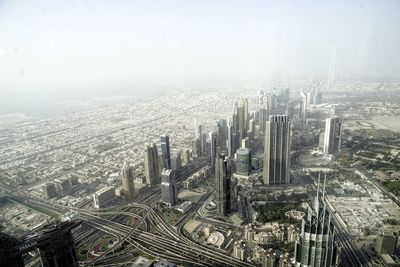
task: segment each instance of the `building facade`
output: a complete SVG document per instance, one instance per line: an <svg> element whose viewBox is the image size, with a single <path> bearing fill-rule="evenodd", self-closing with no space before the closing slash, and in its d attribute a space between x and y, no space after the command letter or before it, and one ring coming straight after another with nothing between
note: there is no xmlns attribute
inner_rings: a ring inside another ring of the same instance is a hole
<svg viewBox="0 0 400 267"><path fill-rule="evenodd" d="M289 184L291 180L290 179L290 136L291 124L287 115L271 115L266 125L266 129L264 149L264 161L263 174L264 184L269 185L276 185Z"/></svg>
<svg viewBox="0 0 400 267"><path fill-rule="evenodd" d="M323 152L326 154L336 154L340 152L341 140L341 133L342 121L340 117L336 116L334 117L328 118L327 117L325 126L324 143Z"/></svg>
<svg viewBox="0 0 400 267"><path fill-rule="evenodd" d="M224 154L218 153L215 163L215 173L216 195L216 200L217 210L219 214L225 216L230 213L231 203L231 196L230 191L231 183L231 179L230 165Z"/></svg>
<svg viewBox="0 0 400 267"><path fill-rule="evenodd" d="M177 188L175 178L175 173L173 170L169 169L163 169L161 176L162 178L161 188L162 190L162 201L167 204L169 205L173 205L176 203L177 199Z"/></svg>

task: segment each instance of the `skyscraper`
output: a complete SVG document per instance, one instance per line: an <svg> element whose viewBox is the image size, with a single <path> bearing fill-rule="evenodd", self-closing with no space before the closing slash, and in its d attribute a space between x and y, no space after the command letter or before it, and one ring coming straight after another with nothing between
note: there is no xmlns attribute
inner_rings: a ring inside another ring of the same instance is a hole
<svg viewBox="0 0 400 267"><path fill-rule="evenodd" d="M329 118L326 119L325 129L324 140L324 145L323 152L326 154L336 154L340 152L341 140L341 131L342 121L340 117L336 116L335 117Z"/></svg>
<svg viewBox="0 0 400 267"><path fill-rule="evenodd" d="M195 138L196 138L200 139L202 135L203 127L201 119L195 119Z"/></svg>
<svg viewBox="0 0 400 267"><path fill-rule="evenodd" d="M214 173L215 169L215 161L217 150L217 134L213 132L209 132L211 144L210 149L210 156L211 172Z"/></svg>
<svg viewBox="0 0 400 267"><path fill-rule="evenodd" d="M236 157L235 161L236 163L236 173L242 175L249 175L251 167L251 153L250 149L246 148L239 148L236 152Z"/></svg>
<svg viewBox="0 0 400 267"><path fill-rule="evenodd" d="M128 162L124 162L124 165L121 171L122 177L122 182L123 190L126 195L126 196L130 197L134 196L135 191L134 184L134 178L135 180L134 171L134 167L129 165L129 163Z"/></svg>
<svg viewBox="0 0 400 267"><path fill-rule="evenodd" d="M296 241L294 254L296 262L303 267L313 266L318 267L330 267L337 266L338 255L338 250L335 232L335 228L331 220L331 215L329 211L326 207L324 196L325 188L325 179L324 184L323 194L321 202L319 198L319 178L318 183L317 195L314 200L314 208L309 207L307 217L303 218L300 239Z"/></svg>
<svg viewBox="0 0 400 267"><path fill-rule="evenodd" d="M238 103L238 121L239 131L241 135L241 138L244 138L246 134L247 130L246 129L248 113L248 103L247 99L243 99L242 97Z"/></svg>
<svg viewBox="0 0 400 267"><path fill-rule="evenodd" d="M197 138L196 138L192 140L192 152L193 156L197 157L201 157L202 156L201 149L201 140Z"/></svg>
<svg viewBox="0 0 400 267"><path fill-rule="evenodd" d="M163 135L161 135L161 151L163 156L164 164L164 168L169 169L171 169L171 161L170 148L170 144L169 135L165 134Z"/></svg>
<svg viewBox="0 0 400 267"><path fill-rule="evenodd" d="M229 214L231 206L230 185L231 179L231 174L230 165L224 155L219 152L215 162L215 174L216 194L216 198L217 212L221 215L225 216Z"/></svg>
<svg viewBox="0 0 400 267"><path fill-rule="evenodd" d="M154 142L152 145L146 144L144 153L145 157L144 163L146 180L146 184L151 185L157 184L156 183L160 176L159 158L157 146Z"/></svg>
<svg viewBox="0 0 400 267"><path fill-rule="evenodd" d="M181 152L179 151L174 151L176 152L172 153L171 160L171 169L175 171L179 171L181 169L182 165L181 156Z"/></svg>
<svg viewBox="0 0 400 267"><path fill-rule="evenodd" d="M264 94L260 100L258 113L259 119L259 130L260 134L265 134L265 126L268 119L268 117L270 114L270 109L269 105L268 96Z"/></svg>
<svg viewBox="0 0 400 267"><path fill-rule="evenodd" d="M227 147L228 131L227 124L227 120L223 119L221 119L217 122L217 126L218 132L217 131L218 140L217 145L223 149L226 149Z"/></svg>
<svg viewBox="0 0 400 267"><path fill-rule="evenodd" d="M162 193L162 201L170 205L174 205L176 203L177 197L177 188L175 178L175 171L174 171L170 169L163 169L161 176L162 176L162 181L161 185Z"/></svg>
<svg viewBox="0 0 400 267"><path fill-rule="evenodd" d="M232 118L228 118L228 137L227 141L228 153L229 158L234 156L234 154L239 147L240 140L238 139L240 138L239 134L235 129L234 122Z"/></svg>
<svg viewBox="0 0 400 267"><path fill-rule="evenodd" d="M300 96L300 106L299 117L304 120L306 119L306 115L307 99L307 95L302 89Z"/></svg>
<svg viewBox="0 0 400 267"><path fill-rule="evenodd" d="M266 125L266 129L264 151L264 161L263 174L264 184L269 185L277 185L290 183L290 129L291 125L287 115L271 115Z"/></svg>

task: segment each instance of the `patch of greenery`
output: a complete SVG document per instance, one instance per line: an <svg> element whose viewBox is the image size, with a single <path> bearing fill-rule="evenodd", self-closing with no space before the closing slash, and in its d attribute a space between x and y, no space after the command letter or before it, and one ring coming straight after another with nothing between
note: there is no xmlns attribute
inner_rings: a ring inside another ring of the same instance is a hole
<svg viewBox="0 0 400 267"><path fill-rule="evenodd" d="M384 186L386 187L388 191L396 195L399 195L400 193L400 181L396 180L390 180L392 181L388 181L384 182Z"/></svg>
<svg viewBox="0 0 400 267"><path fill-rule="evenodd" d="M296 223L298 222L292 219L293 218L288 218L284 213L293 209L299 210L303 211L300 205L300 203L268 203L268 204L261 206L256 207L256 209L259 215L257 219L259 222L264 223L269 222L273 222L277 221L281 223Z"/></svg>

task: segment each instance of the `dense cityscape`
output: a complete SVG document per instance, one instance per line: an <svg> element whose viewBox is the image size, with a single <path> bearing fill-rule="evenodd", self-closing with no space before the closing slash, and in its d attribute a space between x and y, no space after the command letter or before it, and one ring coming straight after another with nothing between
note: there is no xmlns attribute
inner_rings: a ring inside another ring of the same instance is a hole
<svg viewBox="0 0 400 267"><path fill-rule="evenodd" d="M133 0L30 0L8 1L0 1L0 267L400 267L400 0L395 0Z"/></svg>
<svg viewBox="0 0 400 267"><path fill-rule="evenodd" d="M81 111L66 111L52 119L32 119L15 116L6 118L0 129L1 248L0 266L114 266L398 266L400 262L397 244L400 227L399 177L400 126L397 119L400 112L400 103L397 94L400 84L393 82L364 82L338 81L332 88L319 81L298 83L301 89L276 85L263 89L210 90L201 92L173 91L167 95L133 101L128 98L108 103L95 103Z"/></svg>

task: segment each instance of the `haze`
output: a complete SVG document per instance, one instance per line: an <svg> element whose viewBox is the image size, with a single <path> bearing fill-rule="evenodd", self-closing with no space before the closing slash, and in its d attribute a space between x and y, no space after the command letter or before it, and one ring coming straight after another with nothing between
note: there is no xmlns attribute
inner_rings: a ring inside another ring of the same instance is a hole
<svg viewBox="0 0 400 267"><path fill-rule="evenodd" d="M349 78L378 77L398 78L400 71L400 56L398 50L400 46L400 2L396 1L200 1L62 1L0 1L0 113L17 112L22 102L28 105L47 103L53 97L75 97L109 93L124 93L151 88L162 89L199 87L216 84L227 86L250 83L260 85L272 79L312 78L327 79L330 64L335 61L335 76Z"/></svg>

